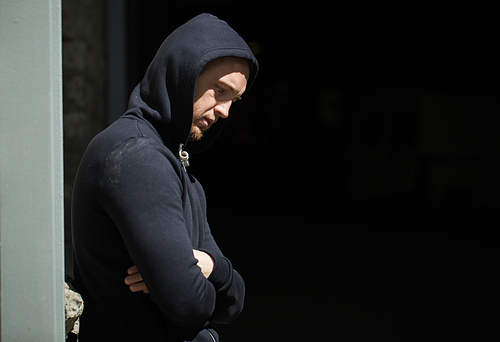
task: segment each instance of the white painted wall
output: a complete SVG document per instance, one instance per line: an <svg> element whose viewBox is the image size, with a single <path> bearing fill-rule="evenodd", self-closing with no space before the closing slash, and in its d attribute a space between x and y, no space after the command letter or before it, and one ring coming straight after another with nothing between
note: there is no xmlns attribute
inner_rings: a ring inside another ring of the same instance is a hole
<svg viewBox="0 0 500 342"><path fill-rule="evenodd" d="M64 270L63 223L62 108L61 8L61 0L0 0L0 239L1 341L64 341Z"/></svg>

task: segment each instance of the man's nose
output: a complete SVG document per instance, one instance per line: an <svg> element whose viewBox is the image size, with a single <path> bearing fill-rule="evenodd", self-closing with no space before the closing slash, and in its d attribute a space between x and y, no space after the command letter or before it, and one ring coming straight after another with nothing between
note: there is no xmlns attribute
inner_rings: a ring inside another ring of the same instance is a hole
<svg viewBox="0 0 500 342"><path fill-rule="evenodd" d="M232 103L231 101L226 101L217 103L214 109L215 111L221 118L226 119L229 115L229 110Z"/></svg>

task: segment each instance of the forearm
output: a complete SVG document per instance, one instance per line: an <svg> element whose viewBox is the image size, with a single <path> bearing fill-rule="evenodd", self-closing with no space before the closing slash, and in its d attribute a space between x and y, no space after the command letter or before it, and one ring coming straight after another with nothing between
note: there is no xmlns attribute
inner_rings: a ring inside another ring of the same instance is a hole
<svg viewBox="0 0 500 342"><path fill-rule="evenodd" d="M235 271L233 271L232 287L231 285L225 293L219 292L217 295L215 310L212 316L212 321L216 323L227 324L234 322L241 313L243 309L245 293L245 285L241 276Z"/></svg>
<svg viewBox="0 0 500 342"><path fill-rule="evenodd" d="M130 147L115 150L114 154L119 155L121 159L110 158L101 179L106 180L113 178L113 182L103 181L100 187L100 199L106 212L117 226L120 237L125 244L126 250L147 285L151 298L158 306L168 320L174 324L184 328L198 328L204 326L211 316L215 308L216 294L214 287L201 273L193 254L192 243L188 234L183 213L183 185L178 175L181 171L175 168L175 160L169 162L168 158L173 158L168 153L155 146L137 153ZM127 160L116 165L110 163L115 160ZM143 145L149 142L140 140ZM155 159L155 163L147 162Z"/></svg>
<svg viewBox="0 0 500 342"><path fill-rule="evenodd" d="M193 250L193 254L198 261L198 266L202 274L212 282L217 290L215 308L211 320L217 323L232 323L239 315L243 307L243 303L245 292L245 286L242 278L231 266L228 260L223 257L221 257L218 263L219 267L215 267L215 260L208 253L196 250ZM140 292L149 293L147 286L135 265L127 270L128 275L125 279L125 284L129 285L132 292ZM230 277L226 276L231 273Z"/></svg>
<svg viewBox="0 0 500 342"><path fill-rule="evenodd" d="M236 270L234 270L230 261L222 255L214 258L216 260L213 272L208 279L214 286L216 290L216 299L215 308L211 320L216 323L228 324L233 322L239 315L243 308L245 293L245 285L243 279Z"/></svg>
<svg viewBox="0 0 500 342"><path fill-rule="evenodd" d="M167 318L176 325L186 328L197 328L205 325L212 315L215 307L216 299L216 293L213 285L206 280L192 255L192 250L190 255L194 260L191 264L188 257L185 263L170 257L171 262L177 261L175 267L170 267L166 262L159 262L153 263L132 257L136 261L142 277L144 278L144 284L150 294L151 298L158 306ZM179 272L181 268L184 270Z"/></svg>

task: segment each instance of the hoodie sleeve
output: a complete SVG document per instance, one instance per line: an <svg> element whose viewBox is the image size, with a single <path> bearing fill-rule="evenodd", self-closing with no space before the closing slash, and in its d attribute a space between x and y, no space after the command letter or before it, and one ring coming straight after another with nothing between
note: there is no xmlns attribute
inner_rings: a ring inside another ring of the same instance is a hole
<svg viewBox="0 0 500 342"><path fill-rule="evenodd" d="M239 315L243 308L245 293L245 285L243 279L239 273L233 269L231 262L223 255L216 243L207 225L205 236L204 248L200 249L211 255L215 261L214 269L208 279L215 287L217 299L214 312L211 318L213 322L221 324L231 324Z"/></svg>
<svg viewBox="0 0 500 342"><path fill-rule="evenodd" d="M100 182L100 197L103 207L117 225L130 256L140 272L150 292L150 297L158 306L169 321L182 328L199 328L205 325L216 308L216 293L215 286L203 276L193 255L191 242L187 232L183 214L182 201L182 184L179 176L180 166L174 156L160 143L151 139L135 138L119 145L108 157Z"/></svg>

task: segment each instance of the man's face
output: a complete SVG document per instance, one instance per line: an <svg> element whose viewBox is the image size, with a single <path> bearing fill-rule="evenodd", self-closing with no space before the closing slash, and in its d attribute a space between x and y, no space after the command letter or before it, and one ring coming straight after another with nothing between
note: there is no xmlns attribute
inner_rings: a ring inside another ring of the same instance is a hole
<svg viewBox="0 0 500 342"><path fill-rule="evenodd" d="M207 64L198 77L195 88L193 111L193 121L189 141L197 141L201 139L206 131L220 118L224 119L228 117L231 104L240 99L246 88L248 78L250 72L248 62L242 59L230 57L225 57L213 61Z"/></svg>

